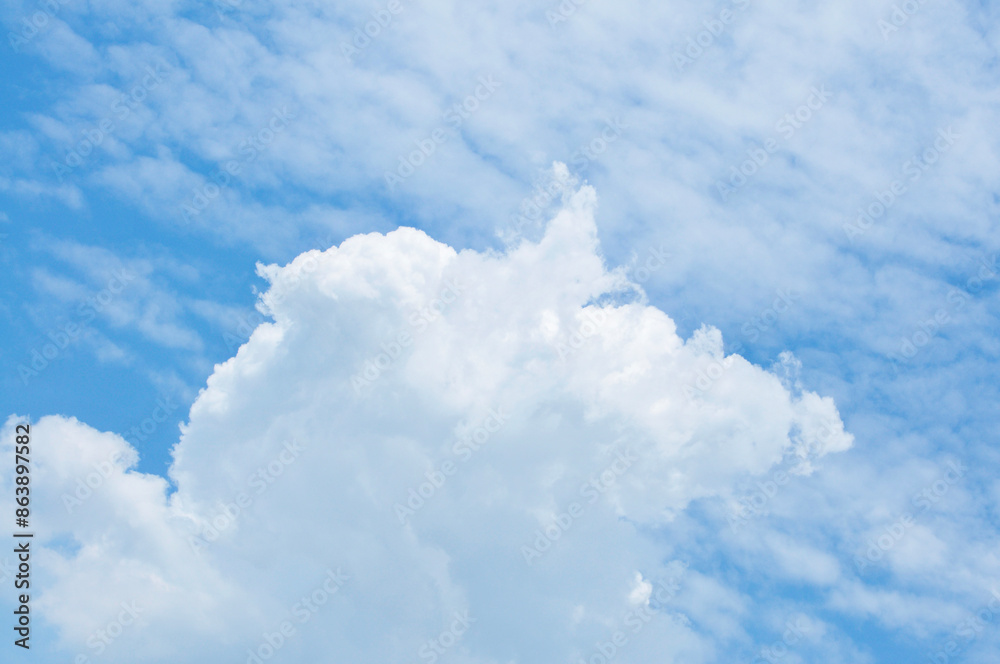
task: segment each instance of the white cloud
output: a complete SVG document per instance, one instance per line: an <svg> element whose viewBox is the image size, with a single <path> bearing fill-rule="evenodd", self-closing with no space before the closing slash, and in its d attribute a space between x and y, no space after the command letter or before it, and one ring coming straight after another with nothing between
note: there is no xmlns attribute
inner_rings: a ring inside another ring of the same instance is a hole
<svg viewBox="0 0 1000 664"><path fill-rule="evenodd" d="M85 325L99 316L114 329L134 329L148 340L165 347L193 351L201 350L202 340L184 320L185 308L193 306L174 292L163 287L162 283L167 276L181 282L198 280L197 270L167 257L137 258L120 257L110 250L69 241L43 238L40 244L63 264L57 266L36 268L32 273L36 289L45 294L50 302L54 299L62 303L60 309L72 308L63 314Z"/></svg>
<svg viewBox="0 0 1000 664"><path fill-rule="evenodd" d="M254 245L269 260L287 260L309 238L336 228L338 236L391 227L394 214L457 247L487 245L529 191L528 183L554 158L568 160L577 175L597 183L610 210L601 229L605 252L617 262L641 246L674 247L672 259L645 285L659 308L720 326L730 343L771 304L777 289L802 291L792 311L754 337L748 354L767 363L775 350L794 343L812 388L839 397L860 448L767 502L801 551L838 552L845 577L869 530L879 532L901 515L916 480L911 462L943 450L989 469L993 421L996 302L992 286L972 298L918 358L891 378L884 359L917 331L996 251L994 174L997 170L995 72L986 67L996 47L996 9L951 2L928 5L886 40L875 23L890 11L857 1L823 7L792 3L754 4L683 73L672 58L717 13L694 1L644 5L586 3L554 30L544 18L545 7L410 5L351 66L338 44L370 17L371 6L312 7L272 5L270 15L247 1L217 21L213 10L194 15L180 4L103 2L64 6L58 18L86 32L51 26L29 48L72 75L60 79L59 95L21 112L35 135L17 128L0 136L5 163L0 189L31 205L55 199L84 212L108 192L144 212L157 241L168 241L182 206L278 105L295 107L297 120L183 231L203 234L223 252L239 241ZM831 448L823 424L833 404L772 385L753 367L736 358L679 427L706 420L713 408L763 428L795 411L800 433L786 450L767 445L733 458L720 439L745 452L747 432L695 429L701 443L686 448L668 487L628 471L606 495L615 512L641 521L667 517L648 506L680 508L690 495L713 495L741 468L766 469L781 450L806 473L811 455ZM571 302L561 308L536 291L554 275L518 280L512 279L536 319L517 319L506 353L470 348L457 337L468 327L494 344L493 331L439 319L373 387L373 403L423 371L428 394L449 405L448 415L477 426L476 415L457 411L510 380L510 366L530 366L524 338L556 341L588 324ZM640 334L678 343L665 316L637 305L620 311L527 394L559 384L566 399L646 430L673 424L678 402L649 374L657 369ZM942 514L895 548L886 563L893 578L866 578L900 593L976 604L971 594L997 575L995 528L968 502L941 505ZM442 120L442 113L482 74L493 74L504 86L393 196L387 197L382 174ZM144 65L162 61L172 66L170 76L65 184L56 185L51 169L141 76ZM849 243L842 230L942 128L953 124L961 138L859 241ZM723 206L714 185L776 131L775 122L801 104L812 86L827 85L834 96ZM161 344L192 352L199 347L167 288L147 293L116 320ZM338 334L355 334L338 360L352 376L380 351L360 338L373 332L378 343L410 327L379 308L363 308L334 322ZM595 160L576 161L577 150L596 138L605 120L620 115L630 127ZM239 412L240 385L207 391L202 405ZM239 371L272 373L264 330ZM758 403L727 411L726 398L752 380L763 381ZM774 552L729 552L733 564L770 570ZM556 488L569 471L557 454L534 480ZM718 355L719 334L705 330L682 347ZM301 327L321 301L305 298L299 308L278 313ZM618 341L629 362L611 372L603 354ZM765 541L773 523L761 517L744 536ZM806 576L819 584L834 566L822 557ZM380 246L403 251L418 243L402 232ZM468 359L438 363L447 345L469 351ZM533 507L531 515L558 515L561 505L555 500ZM508 486L476 475L499 501ZM289 332L274 329L275 354L289 346ZM668 393L647 410L647 388ZM445 494L441 492L416 517L425 520ZM368 321L363 331L340 323L354 316ZM123 42L83 44L97 33ZM402 483L415 487L432 462ZM688 356L670 346L665 365ZM100 356L120 357L108 340ZM398 441L420 459L420 445ZM34 6L10 12L13 23ZM917 561L918 542L932 553ZM566 419L554 408L551 427ZM488 445L470 463L488 458ZM591 511L573 527L586 528Z"/></svg>
<svg viewBox="0 0 1000 664"><path fill-rule="evenodd" d="M726 495L737 481L784 461L812 460L851 445L831 400L787 391L778 377L737 357L723 357L720 333L707 327L685 341L668 315L647 305L622 271L606 268L597 243L594 190L584 186L549 224L540 242L524 242L505 254L457 251L414 229L356 236L329 250L305 252L285 267L261 266L271 285L261 304L272 316L230 360L218 366L192 407L169 474L178 487L169 497L163 479L126 470L135 454L122 439L63 417L45 417L35 425L35 517L39 537L37 606L39 613L58 628L67 648L94 655L88 636L116 618L121 602L138 602L142 617L101 654L106 661L203 661L207 658L240 659L288 620L297 627L282 647L306 660L334 650L343 661L412 661L431 639L456 642L447 655L454 662L553 661L581 655L641 601L669 574L670 545L648 534L699 497ZM689 620L656 610L656 625L630 641L633 654L707 662L711 650ZM727 601L699 609L727 639L742 633L727 611L740 611L740 596L706 578L691 577ZM297 623L294 605L338 567L350 578L327 603ZM69 513L62 501L103 466L99 487ZM706 391L690 391L699 373L724 360L729 366ZM465 611L472 620L460 636L442 636ZM397 507L411 500L410 487L420 498L401 527ZM76 554L57 549L53 539L78 543ZM804 548L787 548L791 563L809 556ZM829 582L826 561L808 574ZM109 469L100 464L117 453L126 460ZM835 422L829 433L818 437L816 422ZM2 437L5 450L13 443L10 421Z"/></svg>

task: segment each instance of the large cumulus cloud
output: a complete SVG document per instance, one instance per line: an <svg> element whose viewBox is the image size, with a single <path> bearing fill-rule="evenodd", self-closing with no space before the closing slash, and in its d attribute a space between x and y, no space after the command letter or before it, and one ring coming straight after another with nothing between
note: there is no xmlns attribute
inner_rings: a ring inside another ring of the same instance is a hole
<svg viewBox="0 0 1000 664"><path fill-rule="evenodd" d="M726 593L673 555L671 543L653 534L694 499L717 496L726 499L735 484L778 466L807 474L816 458L851 446L832 401L806 391L724 350L720 333L708 327L683 340L669 315L646 304L642 291L622 269L608 269L600 255L594 217L596 193L586 186L571 194L537 242L524 241L503 253L459 252L412 228L356 236L329 250L306 252L286 266L260 266L271 286L259 305L274 321L260 325L235 357L218 366L193 406L174 451L173 491L162 478L134 473L135 453L124 440L63 417L44 417L35 424L38 612L59 630L65 648L97 658L92 636L117 618L122 602L136 602L142 613L99 654L103 661L246 661L289 623L275 657L290 661L370 661L537 662L587 658L619 628L626 634L629 657L642 661L708 661L713 655L707 639L686 616L704 610L704 592ZM721 597L712 610L747 611L738 597ZM5 451L12 443L13 417L2 435Z"/></svg>

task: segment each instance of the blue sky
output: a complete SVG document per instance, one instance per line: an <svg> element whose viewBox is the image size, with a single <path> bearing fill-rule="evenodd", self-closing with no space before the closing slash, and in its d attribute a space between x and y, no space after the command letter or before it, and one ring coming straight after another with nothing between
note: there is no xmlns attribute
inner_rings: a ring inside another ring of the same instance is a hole
<svg viewBox="0 0 1000 664"><path fill-rule="evenodd" d="M342 660L425 661L420 648L449 629L457 611L480 617L439 658L456 662L585 661L628 612L652 606L652 620L615 654L617 661L751 661L782 640L789 620L803 632L775 661L919 662L956 644L945 661L988 662L1000 641L1000 613L971 628L966 623L1000 591L998 455L998 188L997 7L973 2L709 3L378 3L138 2L57 0L5 4L0 113L0 299L5 450L18 417L37 422L37 660L245 661L333 566L351 578L273 656L308 662L334 647ZM572 504L578 483L611 463L607 445L621 438L641 456L535 565L524 565L518 548ZM456 469L406 528L394 523L393 506L449 459ZM454 439L472 435L500 403L512 416L468 462L449 456ZM242 490L254 499L205 552L190 544ZM131 600L147 607L143 617L103 649L91 640ZM62 497L116 452L114 468L79 508L68 509ZM649 603L652 583L679 574L680 589L668 608ZM280 456L291 439L303 441L305 465ZM12 470L2 468L2 503L12 506ZM299 543L289 560L276 547L283 534Z"/></svg>

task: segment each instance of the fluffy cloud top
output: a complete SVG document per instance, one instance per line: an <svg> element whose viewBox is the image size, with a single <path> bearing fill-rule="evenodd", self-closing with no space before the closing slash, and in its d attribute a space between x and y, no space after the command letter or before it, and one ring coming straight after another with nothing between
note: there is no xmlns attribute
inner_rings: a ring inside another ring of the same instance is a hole
<svg viewBox="0 0 1000 664"><path fill-rule="evenodd" d="M586 186L571 194L538 242L523 241L504 253L458 252L413 228L355 236L326 251L305 252L287 266L260 266L271 286L259 305L274 321L259 326L235 357L218 366L194 404L174 453L172 494L163 478L129 471L137 456L125 440L62 417L44 417L35 426L35 518L39 535L37 609L60 633L65 649L107 661L337 661L541 662L586 659L618 629L629 635L625 647L634 661L709 661L712 649L702 630L686 617L705 611L704 592L726 592L672 556L672 546L654 533L698 497L729 497L736 483L779 466L807 474L812 460L851 446L832 400L799 389L736 355L725 356L720 332L704 327L685 341L667 314L646 304L642 288L601 260L594 218L595 192ZM744 600L731 594L710 603L712 612L745 613ZM139 615L116 629L125 602ZM13 444L13 417L2 434L5 454ZM835 562L823 578L837 577Z"/></svg>

